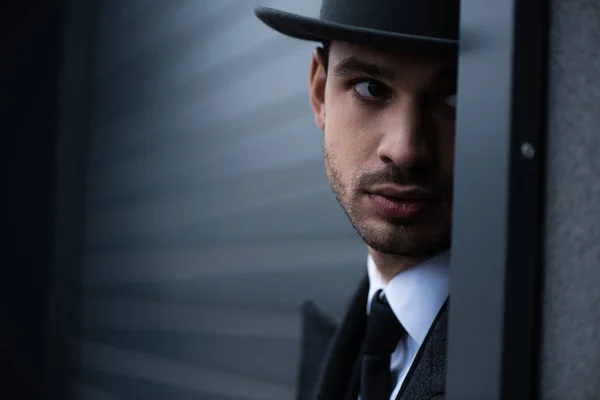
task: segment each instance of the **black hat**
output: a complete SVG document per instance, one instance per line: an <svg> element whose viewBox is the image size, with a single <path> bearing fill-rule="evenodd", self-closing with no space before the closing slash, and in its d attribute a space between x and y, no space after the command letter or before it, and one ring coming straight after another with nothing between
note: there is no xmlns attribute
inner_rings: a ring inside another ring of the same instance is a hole
<svg viewBox="0 0 600 400"><path fill-rule="evenodd" d="M319 19L294 14L266 7L256 7L255 15L266 24L280 33L299 39L323 42L334 40L360 44L377 45L428 45L458 47L460 0L322 0Z"/></svg>

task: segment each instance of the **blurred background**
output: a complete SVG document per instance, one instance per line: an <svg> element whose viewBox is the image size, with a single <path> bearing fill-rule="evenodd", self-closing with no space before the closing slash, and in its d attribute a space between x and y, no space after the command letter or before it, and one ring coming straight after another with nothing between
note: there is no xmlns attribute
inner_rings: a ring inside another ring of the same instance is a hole
<svg viewBox="0 0 600 400"><path fill-rule="evenodd" d="M346 299L365 270L366 249L354 233L330 191L322 168L321 137L310 112L307 91L309 61L314 45L283 37L264 26L253 14L253 7L262 4L318 16L320 1L259 1L237 0L118 1L100 0L95 39L89 155L87 182L81 349L83 399L88 391L108 393L116 398L173 399L293 399L298 360L301 302L311 299L333 316L340 317Z"/></svg>
<svg viewBox="0 0 600 400"><path fill-rule="evenodd" d="M309 108L307 88L310 57L315 45L283 37L263 25L253 14L253 7L262 4L317 16L321 0L303 1L223 0L130 1L100 0L95 41L89 157L87 176L85 245L83 272L83 329L80 337L83 393L101 391L119 398L170 399L293 399L298 359L301 303L309 299L337 318L366 267L366 248L352 229L330 191L322 165L322 139Z"/></svg>
<svg viewBox="0 0 600 400"><path fill-rule="evenodd" d="M55 245L42 261L55 265L54 273L43 275L52 284L49 295L55 305L31 303L37 313L51 308L48 362L53 353L78 373L68 377L77 399L236 399L285 400L294 398L300 347L301 303L310 300L336 321L366 268L367 249L355 233L329 189L322 163L322 139L309 108L307 89L310 59L314 44L283 37L263 25L253 14L254 6L265 5L317 16L321 0L127 0L97 0L88 2L40 3L22 13L24 19L38 18L47 22L13 36L13 43L38 59L12 58L14 93L38 86L31 81L32 67L58 74L57 86L52 88L60 99L50 124L57 136L56 144L47 138L46 152L56 145L59 151L58 169L49 175L60 188L55 194L51 184L44 193L59 202L54 231ZM37 327L35 339L14 335L21 352L44 339L44 327ZM30 118L31 106L18 117L5 108L6 117L16 124ZM25 368L24 373L42 386L42 372ZM77 364L72 365L60 351L68 345ZM63 373L56 370L48 385L57 386ZM40 122L30 130L42 133L48 126ZM55 160L46 154L46 171L50 171ZM34 45L26 46L23 38L34 36ZM44 47L54 58L38 56ZM19 276L24 282L39 269ZM38 180L41 167L30 173ZM32 141L21 138L24 147Z"/></svg>

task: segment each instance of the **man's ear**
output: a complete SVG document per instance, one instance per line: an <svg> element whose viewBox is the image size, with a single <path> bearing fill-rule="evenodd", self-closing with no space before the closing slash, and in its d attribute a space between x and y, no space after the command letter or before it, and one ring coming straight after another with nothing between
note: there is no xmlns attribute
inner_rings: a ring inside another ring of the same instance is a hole
<svg viewBox="0 0 600 400"><path fill-rule="evenodd" d="M309 96L311 106L316 123L322 132L324 132L325 124L325 91L327 75L326 73L324 55L322 48L318 48L313 52L310 71Z"/></svg>

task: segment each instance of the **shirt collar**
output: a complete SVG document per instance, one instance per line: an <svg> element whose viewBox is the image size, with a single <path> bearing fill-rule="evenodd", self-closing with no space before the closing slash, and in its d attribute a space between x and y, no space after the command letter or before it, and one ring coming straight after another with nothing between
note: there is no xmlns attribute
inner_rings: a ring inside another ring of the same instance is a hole
<svg viewBox="0 0 600 400"><path fill-rule="evenodd" d="M421 345L438 313L449 293L449 281L450 277L449 268L450 252L445 252L397 275L386 285L379 273L371 256L368 256L368 275L370 284L367 305L367 313L369 312L372 298L379 289L383 289L387 299L395 315L411 337Z"/></svg>

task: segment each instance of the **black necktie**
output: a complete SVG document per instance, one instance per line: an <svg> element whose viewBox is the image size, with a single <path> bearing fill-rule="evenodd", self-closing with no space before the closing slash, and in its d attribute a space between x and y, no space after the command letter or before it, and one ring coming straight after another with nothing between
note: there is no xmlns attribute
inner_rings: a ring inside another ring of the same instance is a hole
<svg viewBox="0 0 600 400"><path fill-rule="evenodd" d="M388 400L393 389L392 376L390 370L390 361L391 355L406 332L395 316L386 299L380 295L382 291L378 291L375 295L371 304L371 309L367 321L366 334L363 346L363 355L361 367L360 394L361 400Z"/></svg>

